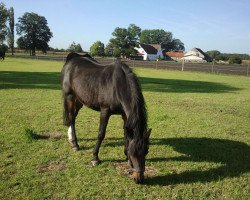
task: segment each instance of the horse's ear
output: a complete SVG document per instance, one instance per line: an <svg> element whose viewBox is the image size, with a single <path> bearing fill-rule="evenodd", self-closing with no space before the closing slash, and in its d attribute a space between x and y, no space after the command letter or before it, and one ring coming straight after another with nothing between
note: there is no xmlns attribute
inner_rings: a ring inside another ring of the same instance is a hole
<svg viewBox="0 0 250 200"><path fill-rule="evenodd" d="M151 128L146 131L146 136L145 134L146 138L149 138L152 130L152 129Z"/></svg>

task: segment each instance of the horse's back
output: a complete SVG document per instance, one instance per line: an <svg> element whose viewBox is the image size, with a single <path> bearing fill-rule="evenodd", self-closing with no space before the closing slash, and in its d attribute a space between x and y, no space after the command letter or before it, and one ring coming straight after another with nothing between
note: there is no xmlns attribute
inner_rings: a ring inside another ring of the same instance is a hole
<svg viewBox="0 0 250 200"><path fill-rule="evenodd" d="M98 110L102 107L116 107L116 103L114 94L113 77L114 69L115 65L102 65L88 58L75 57L70 60L66 62L62 71L62 86L64 92L70 92L74 93L77 97L79 101L91 108Z"/></svg>

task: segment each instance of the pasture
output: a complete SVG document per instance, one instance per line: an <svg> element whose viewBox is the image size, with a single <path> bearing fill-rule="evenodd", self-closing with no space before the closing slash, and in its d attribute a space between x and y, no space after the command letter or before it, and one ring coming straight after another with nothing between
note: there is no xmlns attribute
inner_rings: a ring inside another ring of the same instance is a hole
<svg viewBox="0 0 250 200"><path fill-rule="evenodd" d="M146 176L144 185L137 185L128 177L123 150L123 139L122 120L117 116L112 116L108 125L106 137L100 149L100 158L102 162L99 166L91 167L90 162L97 135L99 120L99 113L86 108L81 109L76 122L76 130L81 151L73 152L67 141L67 128L62 125L62 96L60 88L60 73L63 63L54 61L44 61L24 59L6 58L5 62L0 62L0 199L250 199L250 77L234 76L189 72L137 68L133 69L139 77L148 109L149 127L153 129L151 135L149 152L146 163Z"/></svg>

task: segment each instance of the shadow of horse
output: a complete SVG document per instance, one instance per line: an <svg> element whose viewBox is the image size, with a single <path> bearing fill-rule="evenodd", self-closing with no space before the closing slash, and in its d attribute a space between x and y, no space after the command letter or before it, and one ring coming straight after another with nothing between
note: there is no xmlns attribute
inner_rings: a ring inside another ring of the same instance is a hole
<svg viewBox="0 0 250 200"><path fill-rule="evenodd" d="M158 185L162 186L179 184L184 183L206 182L217 181L226 178L231 178L241 176L241 175L250 171L250 146L245 143L231 140L207 138L195 138L152 138L150 141L150 145L163 146L171 146L177 152L182 154L181 156L173 157L151 157L146 160L149 162L162 162L166 163L171 161L184 162L204 162L221 164L217 167L211 167L207 170L187 170L179 173L160 175L158 176L148 177L144 180L146 185ZM106 139L102 147L116 147L124 145L124 139L122 138L111 137ZM126 157L119 159L108 159L103 158L103 162L123 162ZM84 142L95 142L97 138L81 138L80 141ZM45 135L36 135L36 139L49 139L49 136ZM92 149L94 146L81 148L84 150ZM150 148L149 150L149 156L150 154Z"/></svg>
<svg viewBox="0 0 250 200"><path fill-rule="evenodd" d="M146 184L151 185L159 185L163 186L183 183L208 182L215 181L230 177L237 177L241 175L250 171L250 146L242 142L235 141L223 139L201 138L170 138L166 139L163 138L159 139L153 139L151 145L163 145L172 146L174 150L182 154L186 154L179 157L169 158L152 158L147 160L154 162L180 161L187 162L209 162L221 164L219 167L211 168L207 170L195 170L180 172L182 173L169 174L153 177L146 178Z"/></svg>
<svg viewBox="0 0 250 200"><path fill-rule="evenodd" d="M220 166L216 167L211 167L207 170L203 170L199 169L195 170L187 170L183 172L171 174L168 174L151 177L146 178L145 183L147 185L158 185L162 186L179 184L184 183L207 182L216 181L221 180L225 178L237 177L241 175L250 171L250 147L246 143L235 141L223 139L203 138L152 138L150 144L151 145L162 146L169 146L173 147L174 151L182 154L181 156L173 157L152 157L147 159L148 162L168 162L172 161L183 162L204 162L220 164ZM109 146L114 147L123 145L123 138L107 138L104 146ZM149 156L150 154L150 148L149 150Z"/></svg>

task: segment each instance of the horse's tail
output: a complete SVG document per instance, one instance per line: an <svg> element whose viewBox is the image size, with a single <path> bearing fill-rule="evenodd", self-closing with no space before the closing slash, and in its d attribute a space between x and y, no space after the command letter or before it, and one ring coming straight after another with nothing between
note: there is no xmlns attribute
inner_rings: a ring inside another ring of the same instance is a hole
<svg viewBox="0 0 250 200"><path fill-rule="evenodd" d="M123 107L125 107L125 112L127 116L127 121L125 127L129 133L133 134L132 137L141 137L143 133L147 130L147 114L146 107L140 84L138 79L134 73L132 71L126 64L122 63L119 61L117 61L116 65L120 65L125 76L126 81L126 85L123 84L125 83L119 83L124 85L122 89L122 91L120 91L120 95L126 105L127 102L128 106L124 105ZM126 91L128 92L123 92Z"/></svg>
<svg viewBox="0 0 250 200"><path fill-rule="evenodd" d="M71 90L70 77L70 65L69 63L65 63L61 72L61 84L63 100L63 124L67 126L71 125L70 124L69 112L67 103L67 99L69 95ZM72 59L69 54L67 57L68 60Z"/></svg>

